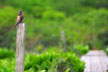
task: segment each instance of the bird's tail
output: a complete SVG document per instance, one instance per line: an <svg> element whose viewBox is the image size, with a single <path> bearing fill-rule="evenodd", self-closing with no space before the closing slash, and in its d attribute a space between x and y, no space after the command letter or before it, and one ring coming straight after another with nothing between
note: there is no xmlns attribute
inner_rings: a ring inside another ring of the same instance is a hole
<svg viewBox="0 0 108 72"><path fill-rule="evenodd" d="M15 29L16 28L19 23L16 23L15 25Z"/></svg>

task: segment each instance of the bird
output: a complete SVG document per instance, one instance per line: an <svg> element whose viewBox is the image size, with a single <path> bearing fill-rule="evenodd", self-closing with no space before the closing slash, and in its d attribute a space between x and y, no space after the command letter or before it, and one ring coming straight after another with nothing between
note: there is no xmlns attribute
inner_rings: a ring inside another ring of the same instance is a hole
<svg viewBox="0 0 108 72"><path fill-rule="evenodd" d="M22 22L24 19L24 12L20 10L18 13L18 15L16 21L15 27L17 27L21 22L22 24Z"/></svg>

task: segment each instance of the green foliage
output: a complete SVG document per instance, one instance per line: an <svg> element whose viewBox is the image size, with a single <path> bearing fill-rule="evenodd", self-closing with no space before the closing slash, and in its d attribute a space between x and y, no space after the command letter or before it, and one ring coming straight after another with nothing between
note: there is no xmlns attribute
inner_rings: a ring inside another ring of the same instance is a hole
<svg viewBox="0 0 108 72"><path fill-rule="evenodd" d="M103 32L104 33L100 33L98 36L100 43L101 41L102 46L107 47L108 45L108 32Z"/></svg>
<svg viewBox="0 0 108 72"><path fill-rule="evenodd" d="M70 68L69 68L64 72L69 72L70 70Z"/></svg>
<svg viewBox="0 0 108 72"><path fill-rule="evenodd" d="M15 72L15 60L7 59L0 59L0 72Z"/></svg>
<svg viewBox="0 0 108 72"><path fill-rule="evenodd" d="M75 52L79 55L86 54L89 50L89 46L85 45L85 46L82 44L78 44L80 45L75 45L74 48L75 48Z"/></svg>
<svg viewBox="0 0 108 72"><path fill-rule="evenodd" d="M14 24L14 23L16 19L16 17L17 11L13 9L15 8L8 6L6 7L5 7L1 9L0 10L0 22L1 22L0 26L0 30L2 30L6 28L4 27L9 27Z"/></svg>
<svg viewBox="0 0 108 72"><path fill-rule="evenodd" d="M45 52L41 54L26 54L25 58L25 62L24 69L25 67L25 72L52 72L50 71L55 72L63 72L67 71L74 72L83 72L84 68L84 62L80 61L80 60L74 53L70 52L69 54L69 52L62 54L64 53L49 52ZM15 56L14 58L5 57L5 59L0 59L0 72L15 72L15 58L14 60ZM4 51L4 49L0 49L3 51ZM0 55L2 54L0 50ZM9 52L10 52L8 49L8 52L6 54ZM13 55L12 53L11 55Z"/></svg>
<svg viewBox="0 0 108 72"><path fill-rule="evenodd" d="M0 46L9 47L11 44L12 47L15 46L15 43L11 43L14 39L15 38L14 34L15 34L14 30L14 26L16 18L17 10L14 10L14 8L9 6L5 7L0 9L0 23L1 21L0 28L0 35L1 33L0 38Z"/></svg>
<svg viewBox="0 0 108 72"><path fill-rule="evenodd" d="M61 48L53 47L48 47L50 48L46 49L46 51L43 52L55 53L63 53L63 49Z"/></svg>
<svg viewBox="0 0 108 72"><path fill-rule="evenodd" d="M0 59L9 58L15 57L14 56L14 51L13 50L9 50L6 48L0 48Z"/></svg>
<svg viewBox="0 0 108 72"><path fill-rule="evenodd" d="M47 10L49 11L45 11L43 14L43 18L45 19L58 20L63 20L65 18L65 14L62 12L51 10Z"/></svg>
<svg viewBox="0 0 108 72"><path fill-rule="evenodd" d="M15 58L14 60L15 56L14 50L9 50L6 48L0 48L0 72L15 72Z"/></svg>
<svg viewBox="0 0 108 72"><path fill-rule="evenodd" d="M106 48L104 50L108 56L108 46L106 46Z"/></svg>
<svg viewBox="0 0 108 72"><path fill-rule="evenodd" d="M97 10L93 10L90 12L84 14L86 15L81 14L77 14L73 16L73 21L77 22L75 23L81 26L80 27L78 30L78 31L80 35L78 35L82 37L79 37L81 42L83 41L84 44L88 44L89 42L93 47L95 45L99 48L97 45L97 42L99 45L98 37L99 33L107 31L107 24L108 20L107 22L108 13L107 12L108 10L104 9L101 9ZM79 15L81 18L78 18Z"/></svg>
<svg viewBox="0 0 108 72"><path fill-rule="evenodd" d="M81 5L80 0L63 0L65 1L61 0L51 0L51 4L53 4L51 6L55 8L53 9L57 9L56 10L65 12L66 15L69 16L77 12L80 12L81 11L80 8Z"/></svg>
<svg viewBox="0 0 108 72"><path fill-rule="evenodd" d="M75 54L71 53L64 53L66 54L58 53L52 53L46 52L48 53L44 53L40 55L27 55L26 59L25 68L25 72L27 70L31 70L32 67L32 70L37 71L43 71L52 72L50 71L57 72L66 72L64 71L68 69L69 67L70 69L70 71L75 72L83 72L84 67L84 63L80 61L81 60L77 57L76 56Z"/></svg>
<svg viewBox="0 0 108 72"><path fill-rule="evenodd" d="M23 21L27 24L26 39L26 48L32 50L29 50L34 52L34 51L38 53L43 53L39 55L37 54L29 54L26 56L25 67L25 72L52 72L50 71L57 72L83 72L84 67L84 63L80 61L80 59L74 55L73 50L77 55L81 55L84 54L88 52L89 48L97 48L104 47L108 46L108 40L107 34L108 28L108 5L107 7L108 1L106 0L100 1L94 0L1 0L0 3L0 46L2 47L15 48L15 43L16 37L14 27L13 29L16 19L18 10L23 10L25 15L25 20ZM1 50L0 48L0 70L3 72L14 72L14 64L15 66L14 60L14 53L13 51L9 51L6 49ZM68 53L63 54L62 51L63 51L62 44L61 31L64 30L66 38L66 44ZM10 57L13 58L13 59L10 59ZM106 51L107 53L107 49L106 47Z"/></svg>
<svg viewBox="0 0 108 72"><path fill-rule="evenodd" d="M0 44L2 47L5 46L11 48L15 48L15 32L12 27L15 23L16 18L18 9L22 9L24 11L25 15L25 22L27 25L27 39L26 44L28 48L35 48L39 45L37 44L42 44L42 46L46 48L50 46L61 46L61 31L64 30L66 35L66 40L68 48L69 46L70 48L71 44L88 44L93 48L97 47L97 48L101 47L101 42L104 43L103 41L100 42L98 38L98 35L108 30L107 27L108 19L107 21L108 15L108 10L104 8L97 9L92 7L91 4L89 7L85 6L84 2L92 4L92 3L96 4L98 2L96 1L82 0L83 1L77 0L63 0L65 1L59 0L45 0L47 1L41 0L4 0L6 1L1 1L0 6L0 23L1 21L0 28L0 34L2 34L0 37ZM108 1L103 1L102 0L103 6L105 2L108 3L106 2ZM101 1L98 1L99 4Z"/></svg>
<svg viewBox="0 0 108 72"><path fill-rule="evenodd" d="M107 6L108 0L102 0L104 1L100 0L84 0L80 1L85 5L88 6L92 6L98 8L104 7L108 8Z"/></svg>

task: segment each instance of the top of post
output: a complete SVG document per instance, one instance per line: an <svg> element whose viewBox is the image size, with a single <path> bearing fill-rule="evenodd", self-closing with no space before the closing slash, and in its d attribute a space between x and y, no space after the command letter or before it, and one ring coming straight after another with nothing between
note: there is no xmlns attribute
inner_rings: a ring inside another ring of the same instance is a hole
<svg viewBox="0 0 108 72"><path fill-rule="evenodd" d="M21 28L25 28L26 24L24 23L19 23L18 28L20 27Z"/></svg>

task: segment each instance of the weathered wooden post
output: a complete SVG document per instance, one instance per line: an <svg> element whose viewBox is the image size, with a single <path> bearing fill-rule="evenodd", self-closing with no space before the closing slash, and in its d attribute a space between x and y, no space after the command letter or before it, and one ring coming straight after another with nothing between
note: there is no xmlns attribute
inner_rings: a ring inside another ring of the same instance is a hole
<svg viewBox="0 0 108 72"><path fill-rule="evenodd" d="M107 63L107 68L106 72L108 72L108 65Z"/></svg>
<svg viewBox="0 0 108 72"><path fill-rule="evenodd" d="M17 33L16 46L16 61L15 72L24 72L24 62L25 48L25 29L26 31L25 27L26 27L25 23L20 23L17 27Z"/></svg>
<svg viewBox="0 0 108 72"><path fill-rule="evenodd" d="M65 53L66 51L66 42L65 37L65 33L66 32L62 31L62 42L64 50Z"/></svg>

